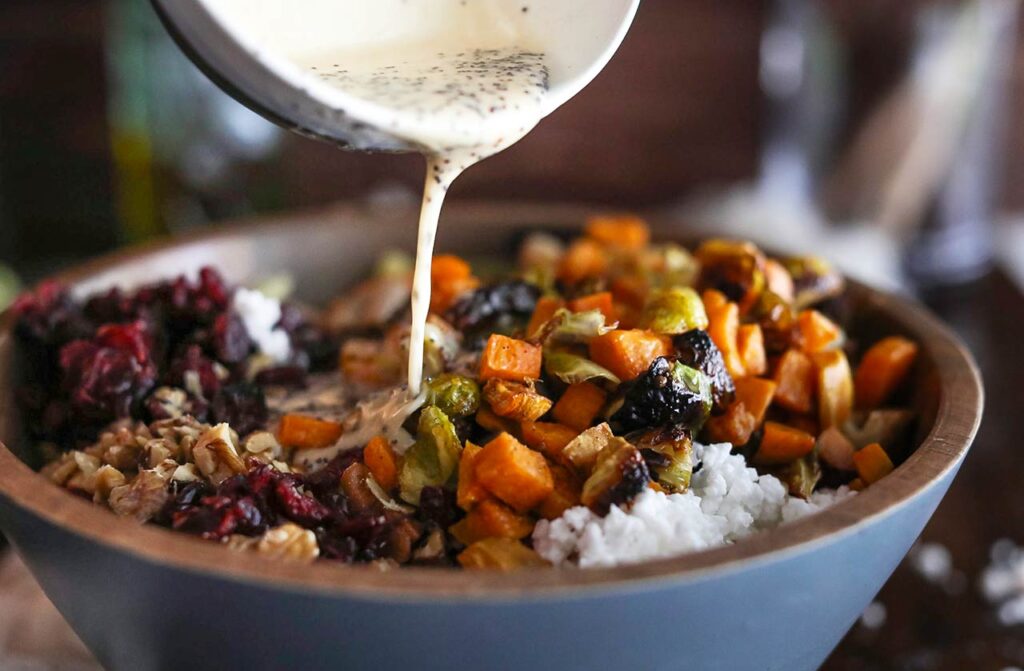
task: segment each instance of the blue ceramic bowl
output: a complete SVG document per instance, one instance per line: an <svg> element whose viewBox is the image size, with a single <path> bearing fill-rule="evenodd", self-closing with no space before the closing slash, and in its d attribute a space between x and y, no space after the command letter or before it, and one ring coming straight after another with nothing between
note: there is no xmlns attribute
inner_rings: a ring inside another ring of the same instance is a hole
<svg viewBox="0 0 1024 671"><path fill-rule="evenodd" d="M403 669L526 670L675 669L736 671L745 669L798 671L816 669L878 591L915 540L947 490L975 434L982 410L982 386L971 356L947 329L914 303L853 284L851 289L861 336L904 333L923 345L912 397L920 418L919 448L895 472L862 493L823 512L730 546L630 567L590 570L549 569L505 575L420 568L386 571L321 563L309 567L277 563L154 527L140 527L53 486L22 462L28 447L20 437L12 392L17 367L9 317L0 326L0 439L0 526L58 608L102 663L109 669ZM365 273L381 247L412 246L414 213L342 209L119 254L90 264L61 277L83 292L119 283L130 285L216 263L233 280L254 280L283 270L294 273L300 297L322 302ZM442 225L438 249L505 254L525 228L579 226L586 211L573 207L490 206L451 207Z"/></svg>

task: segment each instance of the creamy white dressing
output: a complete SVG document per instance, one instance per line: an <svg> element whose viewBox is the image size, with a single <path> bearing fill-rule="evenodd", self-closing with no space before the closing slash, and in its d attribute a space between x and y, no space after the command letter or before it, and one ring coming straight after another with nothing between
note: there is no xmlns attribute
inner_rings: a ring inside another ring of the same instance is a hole
<svg viewBox="0 0 1024 671"><path fill-rule="evenodd" d="M544 114L544 98L548 88L548 70L543 53L515 45L483 49L448 41L436 43L406 44L364 51L331 54L307 61L304 65L321 80L359 98L393 111L389 131L418 145L427 160L425 184L420 216L412 297L412 316L408 368L408 387L412 395L418 395L422 382L424 339L431 292L431 262L440 212L448 186L468 167L517 141L537 124Z"/></svg>

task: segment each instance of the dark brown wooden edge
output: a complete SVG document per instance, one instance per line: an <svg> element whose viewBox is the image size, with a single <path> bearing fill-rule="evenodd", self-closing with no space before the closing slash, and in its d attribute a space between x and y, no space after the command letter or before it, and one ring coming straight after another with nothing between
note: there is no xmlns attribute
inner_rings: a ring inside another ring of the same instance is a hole
<svg viewBox="0 0 1024 671"><path fill-rule="evenodd" d="M733 545L635 565L604 569L551 569L505 574L413 568L385 571L365 566L346 566L323 562L310 566L271 561L254 555L231 552L214 544L152 526L139 526L47 483L0 442L0 496L42 520L145 561L213 575L224 579L254 582L274 587L379 600L507 600L513 598L561 598L601 591L653 588L660 582L698 579L707 573L734 571L753 563L768 562L826 541L832 535L853 533L877 518L891 513L932 486L959 463L968 450L981 421L984 388L974 359L957 337L926 310L908 299L876 291L853 282L852 287L865 293L873 308L894 316L922 346L923 354L935 360L941 391L935 422L919 447L894 473L864 492L818 514L765 533L755 534ZM215 232L147 245L103 256L56 277L69 285L130 259L172 246L237 235L288 224L271 222L226 226ZM520 211L525 222L580 220L580 214L596 210L585 206L547 206L545 217L529 216L530 207L517 204L499 207L509 217ZM0 314L0 353L11 346L12 316ZM460 204L455 207L465 213L494 211L494 205ZM330 209L328 218L337 219L360 208ZM324 213L309 213L311 219Z"/></svg>

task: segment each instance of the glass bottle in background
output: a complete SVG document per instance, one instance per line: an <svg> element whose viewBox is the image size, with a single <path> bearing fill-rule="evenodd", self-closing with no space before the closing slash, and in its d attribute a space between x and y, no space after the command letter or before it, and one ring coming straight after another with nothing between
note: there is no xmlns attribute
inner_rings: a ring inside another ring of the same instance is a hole
<svg viewBox="0 0 1024 671"><path fill-rule="evenodd" d="M284 132L219 91L179 50L165 32L149 3L135 0L111 0L107 22L110 129L118 212L124 240L131 242L201 226L220 219L280 208L283 198L271 164Z"/></svg>

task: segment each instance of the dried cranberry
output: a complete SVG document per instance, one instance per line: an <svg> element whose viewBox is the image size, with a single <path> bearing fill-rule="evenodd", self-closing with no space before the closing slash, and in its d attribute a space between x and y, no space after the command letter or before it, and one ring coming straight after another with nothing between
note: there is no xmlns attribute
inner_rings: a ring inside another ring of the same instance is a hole
<svg viewBox="0 0 1024 671"><path fill-rule="evenodd" d="M217 540L236 533L246 535L259 535L268 527L253 497L243 497L236 500L226 496L209 496L201 499L198 506L192 506L173 512L171 516L171 525L173 529L196 534L206 539Z"/></svg>
<svg viewBox="0 0 1024 671"><path fill-rule="evenodd" d="M267 386L271 385L294 388L302 388L306 386L307 380L307 372L303 367L295 365L289 365L287 366L278 366L261 370L255 375L255 382L262 386Z"/></svg>
<svg viewBox="0 0 1024 671"><path fill-rule="evenodd" d="M92 327L65 287L57 282L48 281L42 283L32 292L27 292L16 298L11 307L12 313L17 319L17 332L24 339L53 346L58 346L75 339L88 337L92 331Z"/></svg>
<svg viewBox="0 0 1024 671"><path fill-rule="evenodd" d="M305 484L320 497L338 489L342 473L352 464L362 460L362 449L353 449L339 454L320 469L305 476Z"/></svg>
<svg viewBox="0 0 1024 671"><path fill-rule="evenodd" d="M253 346L252 340L241 318L235 312L223 312L216 317L209 338L209 347L216 358L224 363L233 364L243 361L249 354Z"/></svg>
<svg viewBox="0 0 1024 671"><path fill-rule="evenodd" d="M455 493L442 487L430 486L422 488L418 517L424 521L432 523L441 528L446 529L457 521L459 514L456 502Z"/></svg>
<svg viewBox="0 0 1024 671"><path fill-rule="evenodd" d="M210 410L214 421L228 423L240 436L244 436L263 427L266 423L268 418L268 410L262 389L256 385L248 382L239 382L222 387L213 398Z"/></svg>
<svg viewBox="0 0 1024 671"><path fill-rule="evenodd" d="M275 497L283 515L300 525L310 527L329 518L332 514L329 509L311 496L303 493L299 490L299 483L293 478L285 476L277 481L274 488Z"/></svg>

